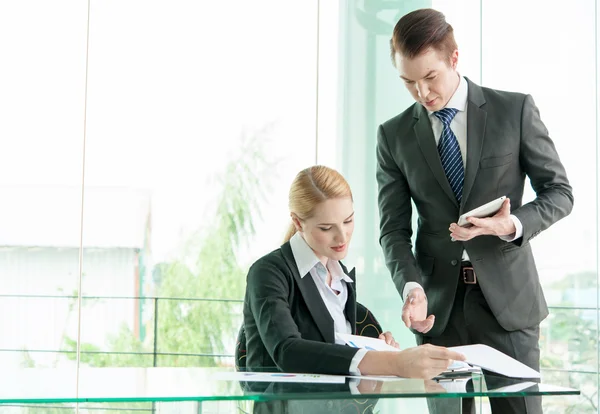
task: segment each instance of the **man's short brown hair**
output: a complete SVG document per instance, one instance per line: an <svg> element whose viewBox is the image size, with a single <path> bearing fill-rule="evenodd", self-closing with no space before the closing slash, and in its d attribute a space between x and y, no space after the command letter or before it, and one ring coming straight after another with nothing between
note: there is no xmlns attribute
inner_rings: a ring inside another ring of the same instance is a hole
<svg viewBox="0 0 600 414"><path fill-rule="evenodd" d="M394 29L390 44L392 62L395 64L395 54L399 53L403 56L411 59L432 48L437 51L450 62L450 58L457 46L454 36L452 26L446 22L444 14L434 9L419 9L404 15L397 23Z"/></svg>

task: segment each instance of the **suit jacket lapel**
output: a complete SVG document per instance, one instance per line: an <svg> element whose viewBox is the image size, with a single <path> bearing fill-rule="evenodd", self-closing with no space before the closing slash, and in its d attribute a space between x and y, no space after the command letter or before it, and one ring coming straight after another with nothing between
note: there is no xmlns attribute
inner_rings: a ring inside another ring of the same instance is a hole
<svg viewBox="0 0 600 414"><path fill-rule="evenodd" d="M481 87L473 83L467 78L468 85L468 97L467 120L467 158L464 183L463 188L463 194L460 212L462 214L465 205L476 177L479 166L480 159L485 136L485 131L487 112L481 107L486 103Z"/></svg>
<svg viewBox="0 0 600 414"><path fill-rule="evenodd" d="M354 283L346 283L348 291L348 296L344 312L347 319L350 324L352 334L356 333L356 299L355 286L356 282L355 275L355 270L354 268L348 272L346 267L340 263L344 272L352 279Z"/></svg>
<svg viewBox="0 0 600 414"><path fill-rule="evenodd" d="M419 104L415 104L414 117L416 120L414 127L414 132L417 137L420 148L433 174L446 194L458 208L458 203L449 183L442 166L437 148L435 142L429 117L427 112L423 106Z"/></svg>
<svg viewBox="0 0 600 414"><path fill-rule="evenodd" d="M316 286L312 277L308 274L303 277L300 276L289 242L281 246L285 260L292 272L301 292L303 298L313 319L326 342L331 343L335 343L334 328L334 322Z"/></svg>

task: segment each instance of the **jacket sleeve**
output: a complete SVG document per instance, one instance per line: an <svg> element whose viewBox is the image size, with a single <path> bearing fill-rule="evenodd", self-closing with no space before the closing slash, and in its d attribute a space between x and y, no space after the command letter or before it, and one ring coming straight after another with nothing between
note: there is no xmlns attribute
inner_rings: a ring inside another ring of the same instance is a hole
<svg viewBox="0 0 600 414"><path fill-rule="evenodd" d="M565 169L561 162L553 142L549 136L547 130L540 117L539 111L530 95L527 95L524 100L522 111L521 126L520 162L524 171L530 179L531 184L536 194L536 198L511 212L521 221L523 228L523 237L515 243L526 243L538 234L569 214L572 209L574 201L571 187L567 178Z"/></svg>
<svg viewBox="0 0 600 414"><path fill-rule="evenodd" d="M378 202L380 218L380 243L382 247L386 263L398 292L402 296L405 284L409 282L416 282L422 285L421 279L412 250L412 205L410 191L406 178L396 163L391 153L383 125L378 128L376 153L377 157L377 166L376 175L378 186Z"/></svg>

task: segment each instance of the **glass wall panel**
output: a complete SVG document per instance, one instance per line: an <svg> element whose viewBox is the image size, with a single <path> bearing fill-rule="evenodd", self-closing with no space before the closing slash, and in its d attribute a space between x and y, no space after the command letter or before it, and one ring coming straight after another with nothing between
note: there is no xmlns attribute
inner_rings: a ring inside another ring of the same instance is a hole
<svg viewBox="0 0 600 414"><path fill-rule="evenodd" d="M594 374L568 371L554 371L542 369L542 375L545 382L578 389L582 392L580 396L555 396L543 398L543 405L544 413L555 414L563 413L572 414L586 413L587 414L594 414L598 412L597 398L598 382L598 374Z"/></svg>
<svg viewBox="0 0 600 414"><path fill-rule="evenodd" d="M582 397L569 408L570 412L597 412L598 394L597 382L598 362L598 322L596 310L598 306L597 243L597 125L597 79L596 2L588 0L566 4L537 1L521 2L515 1L503 2L483 1L482 18L482 71L485 84L500 89L524 92L532 95L566 168L575 196L575 206L570 216L557 223L531 242L547 301L552 306L549 318L543 322L541 333L542 367L575 371L558 377L556 373L545 374L544 379L569 378L562 384L581 389ZM547 398L545 402L549 412L564 412L559 399ZM528 186L525 199L533 199L533 191ZM576 112L576 117L565 115L569 108ZM508 23L512 30L505 30Z"/></svg>
<svg viewBox="0 0 600 414"><path fill-rule="evenodd" d="M0 68L0 191L0 310L0 365L5 369L20 367L62 367L70 364L64 338L71 314L69 310L79 275L79 260L84 104L86 3L67 0L45 1L0 2L0 53L2 57Z"/></svg>
<svg viewBox="0 0 600 414"><path fill-rule="evenodd" d="M531 94L540 110L542 119L555 143L573 188L575 204L572 214L531 241L543 286L550 305L596 306L597 294L596 262L597 256L596 230L597 225L596 190L596 144L595 27L595 1L588 0L548 7L548 3L541 1L523 2L515 1L503 2L487 1L483 3L482 60L483 78L486 86ZM570 108L577 112L576 121L565 113ZM527 186L526 199L532 199L534 195L531 188ZM505 30L509 21L511 30Z"/></svg>
<svg viewBox="0 0 600 414"><path fill-rule="evenodd" d="M595 372L598 364L598 317L596 309L566 308L551 308L550 315L542 322L540 332L541 364L542 368L587 372Z"/></svg>
<svg viewBox="0 0 600 414"><path fill-rule="evenodd" d="M436 6L429 1L412 1L399 4L393 3L373 3L355 0L341 3L340 68L339 111L340 117L338 155L336 164L341 168L351 184L355 199L356 222L355 233L348 261L357 265L359 299L371 309L386 329L391 330L406 348L415 344L414 336L404 326L400 318L402 303L385 265L379 242L379 219L377 205L377 184L375 178L375 156L376 134L378 125L404 110L414 102L397 73L391 62L389 44L394 25L401 16L415 9ZM479 19L479 1L470 1L460 3L440 1L437 7L448 15L448 19L459 16L453 23L458 41L464 41L459 66L461 73L475 80L479 79L480 67L479 27L471 25L468 17ZM413 224L416 229L416 217Z"/></svg>
<svg viewBox="0 0 600 414"><path fill-rule="evenodd" d="M559 410L567 401L571 401L571 405L579 409L570 412L595 412L598 387L597 375L598 359L598 314L596 310L578 309L566 309L552 308L549 317L541 324L540 338L542 377L543 381L554 384L579 389L582 395L575 401L571 398L565 399L549 397L545 399L545 405L554 412L563 412Z"/></svg>
<svg viewBox="0 0 600 414"><path fill-rule="evenodd" d="M91 20L89 93L84 226L83 295L98 298L84 302L82 313L81 347L100 351L89 364L109 364L113 366L233 366L233 352L242 314L241 309L247 268L254 260L279 246L289 223L287 200L288 188L297 172L315 162L317 2L296 2L292 10L287 3L276 1L197 2L184 0L150 2L129 0L94 4Z"/></svg>
<svg viewBox="0 0 600 414"><path fill-rule="evenodd" d="M377 207L377 187L375 179L375 147L377 126L409 106L412 99L405 90L390 60L389 39L395 23L400 16L416 8L432 6L428 1L410 2L399 8L397 4L363 2L357 1L341 2L340 70L339 111L341 121L339 129L340 143L337 150L338 158L337 163L352 187L356 217L354 235L347 263L357 268L357 299L370 309L385 329L392 331L403 348L414 345L414 337L403 325L400 318L402 303L383 260L383 256L378 242L379 234L379 221Z"/></svg>

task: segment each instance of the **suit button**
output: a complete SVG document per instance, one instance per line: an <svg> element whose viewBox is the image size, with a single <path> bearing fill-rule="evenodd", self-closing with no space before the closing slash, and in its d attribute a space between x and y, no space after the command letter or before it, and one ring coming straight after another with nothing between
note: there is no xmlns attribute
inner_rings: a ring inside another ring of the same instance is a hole
<svg viewBox="0 0 600 414"><path fill-rule="evenodd" d="M452 260L451 263L452 266L456 266L458 263L458 261L456 260Z"/></svg>

